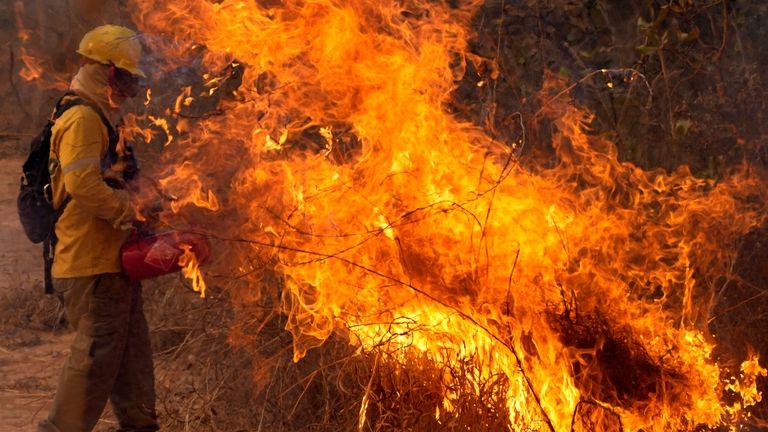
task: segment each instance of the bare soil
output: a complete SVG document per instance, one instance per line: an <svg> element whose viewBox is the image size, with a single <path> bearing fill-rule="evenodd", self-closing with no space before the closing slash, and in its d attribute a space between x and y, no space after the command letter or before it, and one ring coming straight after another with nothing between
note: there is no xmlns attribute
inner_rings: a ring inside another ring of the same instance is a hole
<svg viewBox="0 0 768 432"><path fill-rule="evenodd" d="M40 284L43 278L42 269L42 251L41 246L31 244L25 236L18 220L15 201L19 185L21 166L23 162L22 157L0 158L0 291L15 287L24 288Z"/></svg>
<svg viewBox="0 0 768 432"><path fill-rule="evenodd" d="M40 245L33 245L26 239L17 218L15 199L18 186L20 167L23 161L20 157L0 158L0 324L0 412L0 432L35 431L37 423L47 415L56 387L60 371L67 357L74 333L57 325L60 311L56 300L44 297L42 293L42 250ZM109 430L114 424L107 412L97 430Z"/></svg>
<svg viewBox="0 0 768 432"><path fill-rule="evenodd" d="M67 356L74 333L57 334L28 330L21 330L15 335L4 334L2 338L4 346L0 346L0 375L3 379L0 383L0 431L34 431L37 423L47 415L55 390L60 369Z"/></svg>
<svg viewBox="0 0 768 432"><path fill-rule="evenodd" d="M23 158L17 156L0 159L0 432L32 432L36 430L37 423L47 415L55 392L60 372L67 358L74 333L60 324L62 311L56 299L42 295L42 247L28 242L17 218L15 201ZM113 431L116 424L108 408L94 431Z"/></svg>
<svg viewBox="0 0 768 432"><path fill-rule="evenodd" d="M67 353L73 334L36 330L7 325L0 329L0 432L11 431L33 431L37 422L46 415L54 392L59 371ZM0 292L3 296L3 306L15 305L15 296L21 295L26 299L34 299L31 290L41 290L42 272L41 246L30 243L24 235L16 214L15 197L18 186L21 157L0 159L0 252ZM6 321L14 322L9 315L19 313L18 308L9 308L0 311Z"/></svg>

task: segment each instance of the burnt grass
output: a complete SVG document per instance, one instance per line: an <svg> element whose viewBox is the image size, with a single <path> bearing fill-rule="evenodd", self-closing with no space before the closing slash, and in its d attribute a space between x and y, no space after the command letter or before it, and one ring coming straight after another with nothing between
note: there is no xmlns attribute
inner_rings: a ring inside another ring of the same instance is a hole
<svg viewBox="0 0 768 432"><path fill-rule="evenodd" d="M629 408L636 403L646 401L656 394L666 380L680 381L683 377L673 369L665 366L662 362L652 358L628 329L614 328L600 313L584 314L576 314L567 311L558 314L549 313L550 326L558 333L560 340L565 346L585 350L594 350L594 354L582 356L582 361L572 361L572 367L575 380L586 399L592 399L622 408Z"/></svg>

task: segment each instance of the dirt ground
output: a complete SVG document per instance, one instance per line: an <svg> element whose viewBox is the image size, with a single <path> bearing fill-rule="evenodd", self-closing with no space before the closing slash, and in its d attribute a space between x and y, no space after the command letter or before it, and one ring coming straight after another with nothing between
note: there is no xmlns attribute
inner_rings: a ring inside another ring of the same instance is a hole
<svg viewBox="0 0 768 432"><path fill-rule="evenodd" d="M40 245L33 245L25 237L17 217L15 200L19 185L21 166L24 160L20 157L0 158L0 246L0 290L6 290L14 287L23 288L29 288L42 282L42 250Z"/></svg>
<svg viewBox="0 0 768 432"><path fill-rule="evenodd" d="M41 328L6 325L0 328L0 432L34 431L38 421L46 416L55 391L59 373L66 359L74 333L64 328L49 330ZM23 161L20 157L0 158L0 296L5 301L5 305L14 305L13 296L19 302L44 300L42 294L42 269L41 246L31 244L24 235L16 214L15 198L18 186L20 167ZM97 430L107 431L115 424L109 413L105 414ZM21 314L18 310L0 310L2 314ZM56 314L58 309L54 308L47 313ZM31 305L18 305L18 309L22 309ZM47 299L47 303L56 304L53 300ZM55 315L49 321L56 322Z"/></svg>
<svg viewBox="0 0 768 432"><path fill-rule="evenodd" d="M33 431L36 423L47 414L61 364L66 357L72 334L61 332L56 333L39 330L5 328L0 331L0 432L11 431ZM18 174L22 161L19 157L0 159L0 245L0 292L9 296L41 288L41 247L30 243L24 236L16 215L15 197L18 185Z"/></svg>
<svg viewBox="0 0 768 432"><path fill-rule="evenodd" d="M0 375L2 379L0 386L0 431L34 431L36 423L46 416L55 390L59 371L65 359L74 333L57 334L26 330L13 335L3 335L3 341L0 347Z"/></svg>

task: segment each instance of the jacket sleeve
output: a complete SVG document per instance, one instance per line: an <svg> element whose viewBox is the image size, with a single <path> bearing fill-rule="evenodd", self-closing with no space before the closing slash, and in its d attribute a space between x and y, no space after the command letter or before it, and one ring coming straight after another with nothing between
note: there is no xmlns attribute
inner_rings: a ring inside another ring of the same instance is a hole
<svg viewBox="0 0 768 432"><path fill-rule="evenodd" d="M59 157L65 188L74 202L96 217L106 220L116 228L133 219L134 213L129 194L125 191L110 188L103 180L100 164L102 155L106 150L108 140L106 130L97 114L87 109L75 109L72 116L61 131Z"/></svg>

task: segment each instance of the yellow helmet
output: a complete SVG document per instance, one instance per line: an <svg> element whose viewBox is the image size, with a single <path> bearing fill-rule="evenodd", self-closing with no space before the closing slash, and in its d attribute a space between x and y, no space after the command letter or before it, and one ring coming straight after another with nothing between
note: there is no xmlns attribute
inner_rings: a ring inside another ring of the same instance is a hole
<svg viewBox="0 0 768 432"><path fill-rule="evenodd" d="M91 30L82 38L77 52L85 57L103 64L112 64L135 75L145 78L145 74L139 67L142 49L136 33L125 27L114 25L102 25Z"/></svg>

